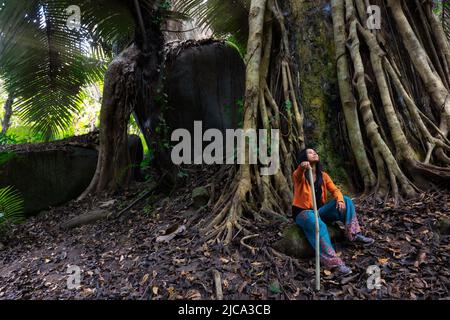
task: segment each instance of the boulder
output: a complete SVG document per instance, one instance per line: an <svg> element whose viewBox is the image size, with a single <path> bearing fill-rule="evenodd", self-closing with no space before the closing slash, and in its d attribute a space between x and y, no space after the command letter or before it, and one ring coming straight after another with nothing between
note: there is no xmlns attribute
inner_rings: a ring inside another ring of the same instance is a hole
<svg viewBox="0 0 450 320"><path fill-rule="evenodd" d="M156 143L151 133L166 130L169 138L173 131L180 128L187 129L192 135L194 131L194 121L202 121L203 131L213 128L223 132L227 129L234 129L238 127L242 117L242 106L245 90L245 64L238 51L224 42L209 39L198 41L171 42L165 47L166 57L163 72L164 76L163 91L155 94L155 100L164 102L160 105L142 104L135 107L134 114L136 121L144 134L147 145L151 146ZM170 151L157 150L155 161L163 166L171 162Z"/></svg>
<svg viewBox="0 0 450 320"><path fill-rule="evenodd" d="M192 192L192 199L194 203L194 207L197 209L207 204L209 200L209 194L208 190L204 187L196 187Z"/></svg>
<svg viewBox="0 0 450 320"><path fill-rule="evenodd" d="M294 224L293 224L285 228L283 232L282 238L274 244L274 248L280 252L292 257L297 258L303 258L310 257L314 256L314 250L311 246L300 227ZM342 230L336 225L330 224L328 228L331 240L334 242L339 242L344 239L344 235Z"/></svg>
<svg viewBox="0 0 450 320"><path fill-rule="evenodd" d="M438 231L439 229L440 234L445 235L450 235L450 218L444 218L439 221L438 221L437 225Z"/></svg>
<svg viewBox="0 0 450 320"><path fill-rule="evenodd" d="M245 88L245 65L237 50L220 41L206 40L200 42L196 41L184 42L168 51L165 69L166 75L166 87L168 98L168 105L174 109L166 114L168 125L172 128L184 128L192 132L195 119L203 122L204 129L215 128L221 130L236 128L240 119L239 110L239 104L243 99Z"/></svg>
<svg viewBox="0 0 450 320"><path fill-rule="evenodd" d="M10 152L14 156L0 166L0 187L13 186L24 196L24 215L31 215L55 206L60 205L78 197L88 186L91 181L96 169L98 154L98 131L86 135L72 137L67 139L45 143L0 146L0 152ZM133 168L133 178L138 181L143 180L140 168L143 157L143 147L140 137L136 135L129 135L128 140L128 146L130 153L130 158Z"/></svg>
<svg viewBox="0 0 450 320"><path fill-rule="evenodd" d="M37 213L50 207L62 204L75 198L82 193L89 184L92 178L96 168L98 152L94 149L70 146L63 147L65 148L45 149L41 150L37 149L28 150L24 149L15 153L14 157L0 167L0 187L13 186L21 193L24 198L24 211L25 215L29 215Z"/></svg>

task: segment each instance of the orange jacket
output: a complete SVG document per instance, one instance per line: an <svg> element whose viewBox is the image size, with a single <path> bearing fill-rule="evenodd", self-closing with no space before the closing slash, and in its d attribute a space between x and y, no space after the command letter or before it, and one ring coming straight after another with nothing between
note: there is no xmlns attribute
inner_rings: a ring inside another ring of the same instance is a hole
<svg viewBox="0 0 450 320"><path fill-rule="evenodd" d="M297 166L299 167L293 172L294 190L293 205L302 208L307 209L313 208L312 195L311 187L307 181L304 174L305 170L301 166ZM323 182L321 187L322 191L322 203L325 204L327 199L327 190L330 191L334 198L338 201L344 201L343 195L339 189L335 185L328 174L322 171Z"/></svg>

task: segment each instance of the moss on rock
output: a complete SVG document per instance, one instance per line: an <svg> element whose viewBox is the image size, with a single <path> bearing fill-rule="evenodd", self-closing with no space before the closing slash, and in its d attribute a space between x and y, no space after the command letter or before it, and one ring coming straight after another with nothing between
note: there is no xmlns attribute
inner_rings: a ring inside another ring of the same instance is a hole
<svg viewBox="0 0 450 320"><path fill-rule="evenodd" d="M305 236L304 232L296 225L292 224L285 228L282 237L279 241L275 243L274 248L279 251L289 256L297 258L303 258L310 257L314 255L314 251ZM344 239L343 233L339 227L335 225L329 225L328 230L332 241L338 242Z"/></svg>

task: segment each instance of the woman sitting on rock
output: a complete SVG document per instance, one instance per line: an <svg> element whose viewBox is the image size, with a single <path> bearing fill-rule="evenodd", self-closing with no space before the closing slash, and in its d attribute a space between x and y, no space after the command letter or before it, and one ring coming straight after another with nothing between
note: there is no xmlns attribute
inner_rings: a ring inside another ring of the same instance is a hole
<svg viewBox="0 0 450 320"><path fill-rule="evenodd" d="M300 164L293 174L294 188L294 194L292 210L293 219L303 230L310 244L315 248L315 221L312 198L312 192L309 181L307 168L312 168L317 206L319 217L320 239L320 258L325 267L329 269L336 269L341 274L346 275L352 273L351 269L337 256L331 242L327 227L324 221L329 223L339 221L345 224L345 233L347 238L353 242L358 242L366 245L371 244L375 241L362 235L355 211L354 205L351 199L347 196L343 196L341 192L335 185L328 174L322 170L318 154L312 149L304 149L299 154L297 159ZM327 189L333 195L334 200L326 202L327 198Z"/></svg>

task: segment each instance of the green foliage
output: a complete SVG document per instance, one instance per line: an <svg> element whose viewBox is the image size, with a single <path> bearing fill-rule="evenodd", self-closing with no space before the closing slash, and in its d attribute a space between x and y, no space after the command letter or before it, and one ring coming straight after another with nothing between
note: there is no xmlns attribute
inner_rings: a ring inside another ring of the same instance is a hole
<svg viewBox="0 0 450 320"><path fill-rule="evenodd" d="M226 39L226 43L231 47L235 49L240 55L243 60L244 60L246 53L246 46L237 40L235 36L231 35Z"/></svg>
<svg viewBox="0 0 450 320"><path fill-rule="evenodd" d="M178 174L177 172L177 177L180 178L185 178L189 177L189 174L186 172L182 170L179 170Z"/></svg>
<svg viewBox="0 0 450 320"><path fill-rule="evenodd" d="M269 285L269 289L271 293L278 294L282 292L279 282L276 280L272 282Z"/></svg>
<svg viewBox="0 0 450 320"><path fill-rule="evenodd" d="M0 134L0 144L13 144L34 143L41 142L45 140L43 133L35 132L28 127L24 126L19 126L17 127L13 127L9 129L7 134L5 135Z"/></svg>
<svg viewBox="0 0 450 320"><path fill-rule="evenodd" d="M7 134L1 134L0 132L0 145L15 144L17 144L18 143L16 138L15 137L15 136Z"/></svg>
<svg viewBox="0 0 450 320"><path fill-rule="evenodd" d="M292 101L288 100L286 101L285 102L284 106L287 112L290 112L293 106Z"/></svg>
<svg viewBox="0 0 450 320"><path fill-rule="evenodd" d="M62 135L70 126L74 115L79 113L83 103L82 87L103 79L108 64L112 57L112 48L124 39L129 39L134 34L136 23L132 12L134 6L132 1L122 0L4 0L0 5L0 75L5 81L5 88L16 96L19 115L32 130L42 134L46 140ZM139 3L142 13L154 12L155 4L161 4L157 16L162 18L169 17L183 18L183 15L177 15L168 11L169 1L140 0ZM65 11L71 5L79 6L81 13L81 25L79 29L70 30L67 25L70 14Z"/></svg>
<svg viewBox="0 0 450 320"><path fill-rule="evenodd" d="M3 188L0 188L0 229L4 228L7 223L18 223L22 222L24 218L23 213L24 201L22 197L19 192L15 190L11 187L7 187Z"/></svg>
<svg viewBox="0 0 450 320"><path fill-rule="evenodd" d="M44 1L30 0L4 1L0 9L0 28L4 36L1 40L0 65L0 74L5 81L5 86L8 92L13 92L17 98L16 109L19 115L33 131L43 134L46 140L53 137L70 126L72 116L80 110L81 99L80 92L83 85L101 79L108 63L94 58L88 44L91 39L87 29L83 27L78 31L68 29L66 25L69 16L65 9L77 1L61 0ZM88 10L82 11L84 7L80 5L84 18L89 14Z"/></svg>
<svg viewBox="0 0 450 320"><path fill-rule="evenodd" d="M72 127L74 116L80 114L84 98L82 88L89 84L102 80L108 64L113 57L113 53L117 54L134 35L136 26L133 1L125 0L4 0L0 5L0 76L5 82L2 86L9 92L13 92L16 99L16 111L26 129L31 128L31 133L21 134L14 133L15 137L7 143L49 140L80 133ZM143 14L153 16L156 23L160 23L166 18L182 20L188 18L186 14L170 11L171 1L165 0L140 0L139 5ZM81 14L81 27L71 30L66 26L70 15L65 9L72 5L79 6Z"/></svg>
<svg viewBox="0 0 450 320"><path fill-rule="evenodd" d="M241 46L245 47L248 35L248 18L250 6L250 0L237 0L233 1L215 0L177 0L174 7L182 13L189 15L198 19L198 25L210 27L213 31L215 36L225 38L229 37L231 35Z"/></svg>
<svg viewBox="0 0 450 320"><path fill-rule="evenodd" d="M7 151L5 152L0 152L0 166L4 164L16 156L16 154L15 152Z"/></svg>
<svg viewBox="0 0 450 320"><path fill-rule="evenodd" d="M161 110L157 119L155 128L154 128L156 135L158 138L156 142L158 150L169 150L171 146L170 141L170 127L167 123L166 118L168 112L172 112L173 108L170 107L168 103L168 96L164 89L164 85L163 84L165 80L164 74L157 90L157 93L154 100ZM154 152L151 149L150 152Z"/></svg>
<svg viewBox="0 0 450 320"><path fill-rule="evenodd" d="M236 116L238 120L237 126L240 127L244 126L243 125L244 107L244 102L242 99L238 99L235 103L235 106L227 105L229 104L224 105L224 111L227 116L227 117L231 118L232 114L234 109L236 109Z"/></svg>
<svg viewBox="0 0 450 320"><path fill-rule="evenodd" d="M154 211L154 206L151 204L147 204L147 205L142 208L144 209L142 209L144 214L148 216L152 216L151 215Z"/></svg>
<svg viewBox="0 0 450 320"><path fill-rule="evenodd" d="M440 19L442 16L442 11L445 10L449 10L450 8L450 4L448 1L442 0L434 0L433 3L433 10L434 14L438 16Z"/></svg>
<svg viewBox="0 0 450 320"><path fill-rule="evenodd" d="M237 111L237 119L239 119L237 126L240 128L243 126L244 116L244 101L243 99L239 99L236 101Z"/></svg>

